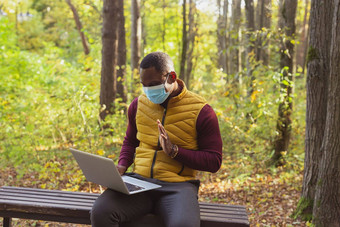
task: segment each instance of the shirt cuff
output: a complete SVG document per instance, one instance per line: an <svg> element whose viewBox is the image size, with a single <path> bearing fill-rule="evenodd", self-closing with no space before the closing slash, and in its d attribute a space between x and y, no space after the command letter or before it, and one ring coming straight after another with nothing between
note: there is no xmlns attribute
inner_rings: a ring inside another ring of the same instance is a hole
<svg viewBox="0 0 340 227"><path fill-rule="evenodd" d="M128 168L132 163L129 163L129 160L125 159L120 159L118 163L119 165L124 166Z"/></svg>

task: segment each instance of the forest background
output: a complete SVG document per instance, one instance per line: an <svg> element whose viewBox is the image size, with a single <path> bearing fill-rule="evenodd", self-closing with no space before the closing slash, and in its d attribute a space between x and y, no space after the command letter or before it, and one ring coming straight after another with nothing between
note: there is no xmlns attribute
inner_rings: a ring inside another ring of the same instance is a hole
<svg viewBox="0 0 340 227"><path fill-rule="evenodd" d="M98 0L34 0L10 1L0 0L0 185L22 186L80 191L100 192L102 188L86 181L67 148L72 146L85 151L109 157L117 161L127 125L126 109L130 102L142 91L132 58L136 55L140 57L152 51L165 51L172 57L177 71L191 90L203 96L214 109L218 117L223 141L223 163L220 171L215 174L201 173L200 201L247 205L251 226L305 226L311 223L293 219L292 215L299 199L302 183L304 153L306 94L306 77L305 72L309 7L309 1L298 1L295 19L296 29L294 36L288 36L284 28L279 25L280 13L280 1L257 0L253 2L253 17L249 17L251 8L240 0L227 1L191 0L186 2L175 0L142 0L139 6L140 30L136 31L133 25L135 17L132 5L133 1L124 1L126 61L116 69L124 69L124 73L116 80L124 86L125 96L118 94L114 102L114 111L104 118L98 114L102 108L100 104L102 57L103 2ZM288 150L282 151L279 162L272 162L275 152L275 144L280 133L277 128L279 106L287 99L292 104L291 121L291 133ZM280 65L281 54L287 54L281 44L287 40L294 45L293 66L289 69ZM17 220L18 225L58 225L53 223ZM134 48L134 34L139 34L138 49ZM284 86L292 88L292 92L288 97ZM290 69L289 77L283 76Z"/></svg>

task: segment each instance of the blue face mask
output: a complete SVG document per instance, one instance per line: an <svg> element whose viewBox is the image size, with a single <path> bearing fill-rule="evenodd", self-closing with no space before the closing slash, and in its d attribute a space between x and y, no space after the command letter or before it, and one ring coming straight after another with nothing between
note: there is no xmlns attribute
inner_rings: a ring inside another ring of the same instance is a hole
<svg viewBox="0 0 340 227"><path fill-rule="evenodd" d="M169 97L170 93L165 91L165 87L164 84L160 84L162 85L158 85L149 87L145 87L143 86L144 93L145 93L148 99L152 102L156 104L160 104L162 103Z"/></svg>
<svg viewBox="0 0 340 227"><path fill-rule="evenodd" d="M147 87L143 86L144 93L145 93L148 99L152 102L156 104L160 104L164 102L169 96L174 86L174 83L170 84L167 83L167 79L165 84ZM165 87L167 88L168 92L166 92Z"/></svg>

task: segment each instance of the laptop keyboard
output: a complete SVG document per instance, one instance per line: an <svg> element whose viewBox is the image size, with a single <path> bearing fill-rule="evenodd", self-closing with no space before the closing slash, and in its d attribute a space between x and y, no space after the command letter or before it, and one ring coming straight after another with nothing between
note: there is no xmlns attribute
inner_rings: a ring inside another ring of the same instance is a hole
<svg viewBox="0 0 340 227"><path fill-rule="evenodd" d="M130 192L131 192L144 189L145 188L135 185L125 182L124 182L126 185L129 191Z"/></svg>

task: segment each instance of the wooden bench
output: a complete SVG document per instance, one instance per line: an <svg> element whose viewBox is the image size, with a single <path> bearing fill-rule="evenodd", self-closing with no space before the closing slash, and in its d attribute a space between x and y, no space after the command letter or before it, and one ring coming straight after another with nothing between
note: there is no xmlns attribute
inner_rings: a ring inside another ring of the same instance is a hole
<svg viewBox="0 0 340 227"><path fill-rule="evenodd" d="M39 220L83 224L90 224L90 216L89 212L94 202L100 194L89 193L39 189L15 187L4 186L0 188L0 217L3 217L3 226L7 227L11 226L11 218L18 218ZM229 226L242 227L249 226L246 210L244 206L227 205L206 203L200 202L201 227L225 227ZM132 223L128 223L123 226L136 227L143 227L162 226L161 221L155 216L150 214Z"/></svg>

